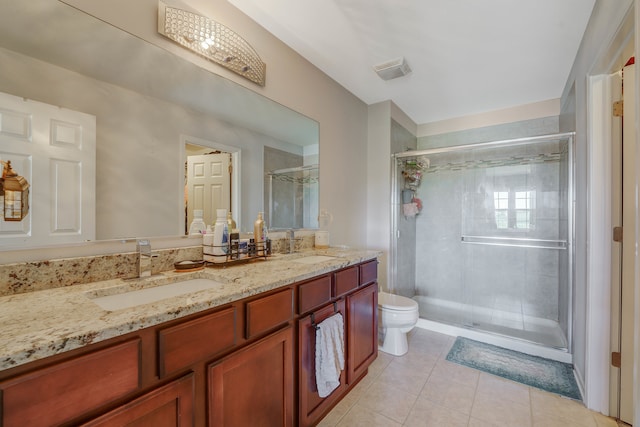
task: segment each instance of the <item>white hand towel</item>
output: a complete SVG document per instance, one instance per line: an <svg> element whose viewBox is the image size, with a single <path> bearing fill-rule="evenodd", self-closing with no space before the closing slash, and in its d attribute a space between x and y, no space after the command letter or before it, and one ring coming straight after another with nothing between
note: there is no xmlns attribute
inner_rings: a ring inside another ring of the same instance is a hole
<svg viewBox="0 0 640 427"><path fill-rule="evenodd" d="M320 397L326 397L340 385L340 374L344 367L344 332L343 319L341 313L336 314L324 320L317 326L316 335L315 368L317 390Z"/></svg>

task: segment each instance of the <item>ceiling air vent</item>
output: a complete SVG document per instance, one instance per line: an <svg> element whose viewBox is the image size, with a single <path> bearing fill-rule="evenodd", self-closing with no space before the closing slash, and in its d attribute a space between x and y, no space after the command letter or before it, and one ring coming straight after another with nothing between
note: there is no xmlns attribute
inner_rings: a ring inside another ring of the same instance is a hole
<svg viewBox="0 0 640 427"><path fill-rule="evenodd" d="M397 59L380 64L374 66L373 68L378 75L384 80L389 80L404 76L411 72L411 70L404 58L399 58Z"/></svg>

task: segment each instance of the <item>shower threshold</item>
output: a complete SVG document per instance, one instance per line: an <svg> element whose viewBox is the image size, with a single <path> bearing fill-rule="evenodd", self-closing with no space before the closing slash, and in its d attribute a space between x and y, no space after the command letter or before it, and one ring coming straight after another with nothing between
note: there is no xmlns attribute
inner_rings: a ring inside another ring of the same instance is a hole
<svg viewBox="0 0 640 427"><path fill-rule="evenodd" d="M567 350L567 342L562 331L557 322L519 314L487 309L449 302L444 304L438 300L433 300L427 297L417 296L413 298L419 303L420 319L417 326L456 336L464 336L519 351L566 362L572 358Z"/></svg>

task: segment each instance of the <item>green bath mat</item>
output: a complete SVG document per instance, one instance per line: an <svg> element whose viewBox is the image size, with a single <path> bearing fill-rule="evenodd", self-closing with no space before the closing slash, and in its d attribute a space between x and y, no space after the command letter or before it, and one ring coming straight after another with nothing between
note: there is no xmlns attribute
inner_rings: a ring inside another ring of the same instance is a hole
<svg viewBox="0 0 640 427"><path fill-rule="evenodd" d="M447 356L446 360L462 365L473 368L514 381L577 400L581 400L581 396L573 374L573 365L526 354L465 338L459 336Z"/></svg>

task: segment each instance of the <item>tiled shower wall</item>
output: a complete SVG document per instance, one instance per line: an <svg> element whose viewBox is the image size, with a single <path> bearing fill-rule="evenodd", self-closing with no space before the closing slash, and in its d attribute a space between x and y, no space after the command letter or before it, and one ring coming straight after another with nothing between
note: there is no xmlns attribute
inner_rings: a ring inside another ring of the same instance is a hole
<svg viewBox="0 0 640 427"><path fill-rule="evenodd" d="M566 184L569 171L566 155L556 148L552 157L542 156L527 165L510 164L508 158L528 154L521 148L513 148L498 155L508 160L499 168L473 167L458 169L445 166L438 170L438 164L474 162L480 159L458 154L455 162L453 158L432 159L431 173L426 174L418 193L424 204L424 210L415 220L415 239L406 234L398 242L398 283L415 281L414 294L479 306L520 311L526 315L558 321L566 335L569 329L570 295L567 271L570 267L569 250L462 244L462 233L491 235L492 212L484 208L494 203L493 187L509 185L535 188L537 195L535 229L523 234L528 238L560 240L569 239L567 195L569 190ZM418 138L418 150L558 133L558 117L533 120L422 138ZM403 218L399 219L399 229L403 232ZM413 259L408 262L403 256Z"/></svg>
<svg viewBox="0 0 640 427"><path fill-rule="evenodd" d="M444 300L558 321L560 286L567 286L565 273L560 271L560 260L567 249L526 248L527 242L518 242L519 247L468 244L462 241L462 236L470 236L560 240L566 240L566 235L561 235L562 207L559 160L544 163L514 166L496 166L488 168L443 170L426 174L418 194L424 202L424 212L417 218L416 235L416 294ZM536 191L534 216L530 230L499 230L496 226L494 206L494 192L509 189Z"/></svg>

